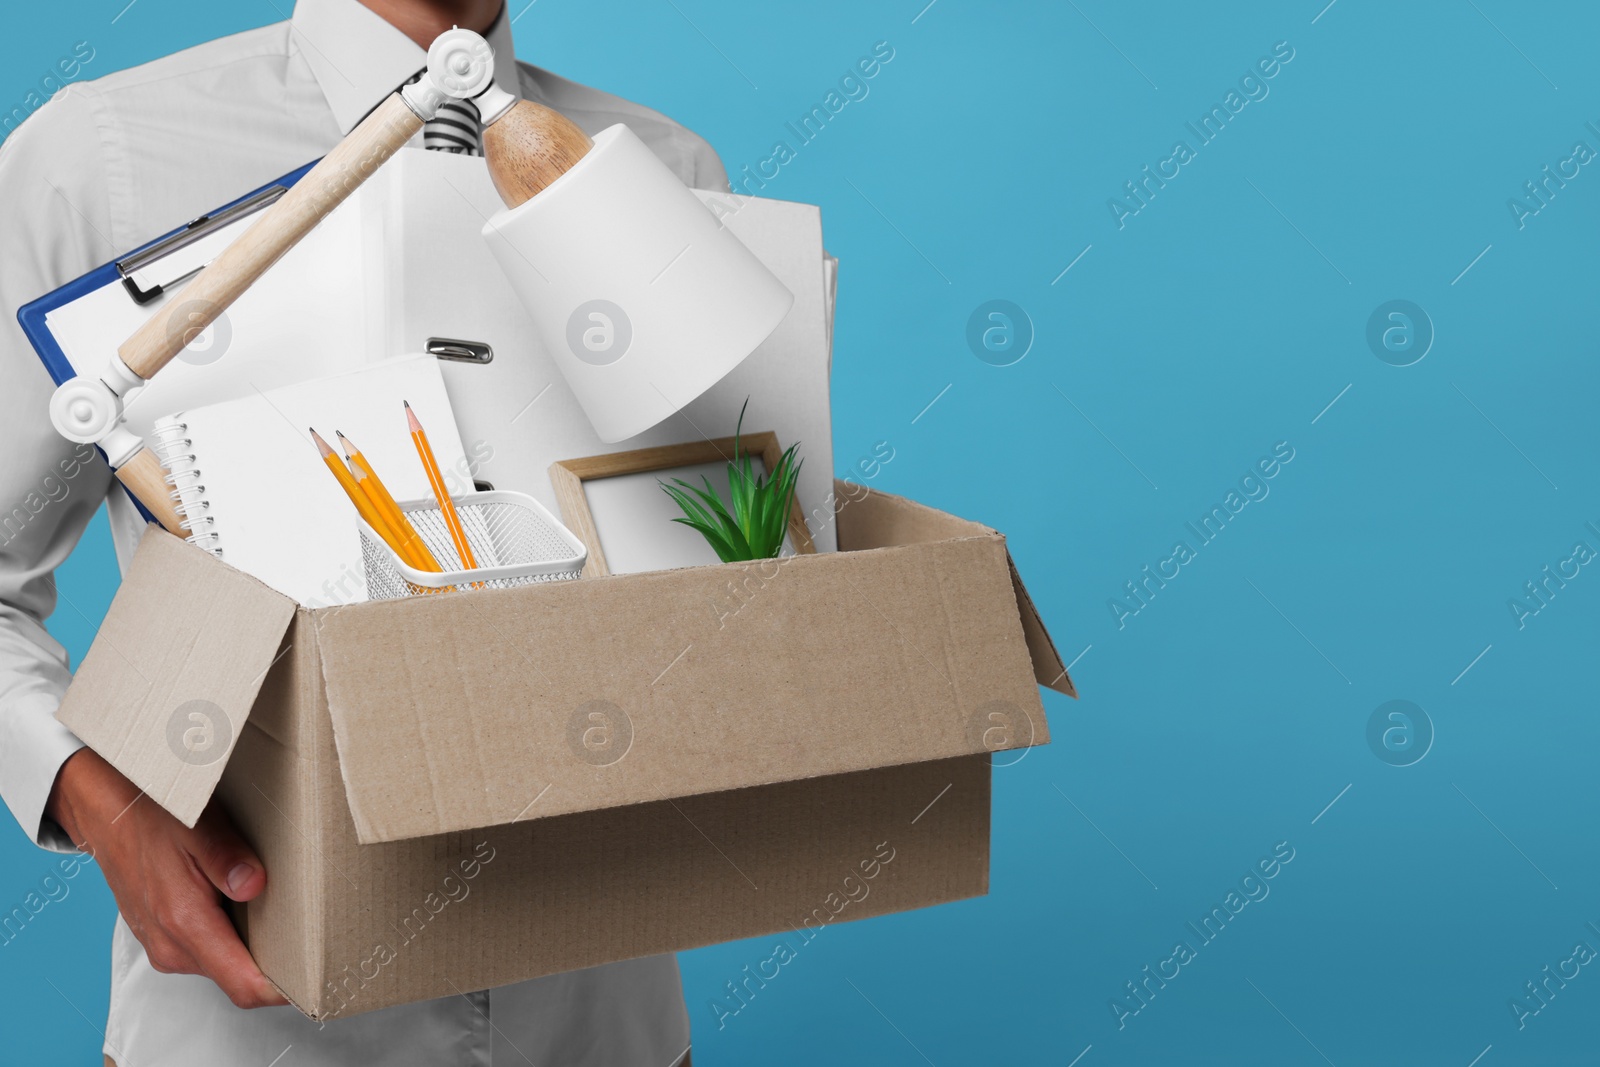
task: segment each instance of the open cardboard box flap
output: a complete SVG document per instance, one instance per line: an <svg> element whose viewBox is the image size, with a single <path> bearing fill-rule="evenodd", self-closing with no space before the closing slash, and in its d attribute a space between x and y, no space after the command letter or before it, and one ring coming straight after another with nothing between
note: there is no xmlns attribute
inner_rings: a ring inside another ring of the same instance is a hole
<svg viewBox="0 0 1600 1067"><path fill-rule="evenodd" d="M56 715L74 733L186 826L193 827L216 787L296 610L295 603L248 575L152 526L141 542L134 561Z"/></svg>
<svg viewBox="0 0 1600 1067"><path fill-rule="evenodd" d="M154 530L145 537L105 623L58 713L64 723L179 819L192 826L212 793L296 611L307 616L296 632L317 642L342 779L360 843L367 844L1044 743L1049 735L1035 682L1076 695L997 532L896 497L840 485L840 553L308 610L176 538Z"/></svg>
<svg viewBox="0 0 1600 1067"><path fill-rule="evenodd" d="M840 501L838 517L839 551L858 551L968 537L1005 538L995 530L970 520L963 519L900 496L878 491L863 492L859 485L835 479L835 499ZM1024 634L1038 684L1075 699L1079 696L1009 553L1007 559Z"/></svg>

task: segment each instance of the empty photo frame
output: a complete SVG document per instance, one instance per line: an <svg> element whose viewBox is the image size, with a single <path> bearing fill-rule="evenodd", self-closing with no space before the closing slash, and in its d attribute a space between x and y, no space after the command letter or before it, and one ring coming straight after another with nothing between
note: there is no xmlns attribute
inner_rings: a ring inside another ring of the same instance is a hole
<svg viewBox="0 0 1600 1067"><path fill-rule="evenodd" d="M676 478L701 487L703 475L726 502L728 488L727 465L734 457L735 437L724 438L560 461L551 466L550 474L563 522L586 544L589 554L583 577L718 564L720 560L701 534L685 524L671 521L684 513L658 483ZM783 451L774 432L744 433L739 445L763 475L775 469ZM785 550L805 555L816 552L797 497L791 508Z"/></svg>

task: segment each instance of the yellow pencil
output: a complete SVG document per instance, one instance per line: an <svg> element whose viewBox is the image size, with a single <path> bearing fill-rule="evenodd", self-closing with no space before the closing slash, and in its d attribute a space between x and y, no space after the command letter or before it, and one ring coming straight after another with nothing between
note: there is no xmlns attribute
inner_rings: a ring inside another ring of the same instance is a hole
<svg viewBox="0 0 1600 1067"><path fill-rule="evenodd" d="M336 431L336 436L341 442L356 482L383 515L401 542L409 550L402 556L414 567L419 570L438 572L443 570L422 538L358 447L340 432Z"/></svg>
<svg viewBox="0 0 1600 1067"><path fill-rule="evenodd" d="M325 463L356 507L362 518L402 559L407 558L402 544L385 519L365 493L359 488L349 470L328 444L315 430L311 429L311 435Z"/></svg>
<svg viewBox="0 0 1600 1067"><path fill-rule="evenodd" d="M405 407L412 436L438 504L450 532L463 568L468 570L476 569L476 563L464 529L451 499L434 455L421 424L407 402Z"/></svg>

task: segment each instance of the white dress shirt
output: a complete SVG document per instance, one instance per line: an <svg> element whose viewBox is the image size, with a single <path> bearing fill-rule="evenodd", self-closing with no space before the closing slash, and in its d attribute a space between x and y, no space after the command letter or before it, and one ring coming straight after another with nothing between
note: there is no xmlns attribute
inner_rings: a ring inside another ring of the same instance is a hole
<svg viewBox="0 0 1600 1067"><path fill-rule="evenodd" d="M0 148L0 302L6 310L0 332L0 629L0 794L25 830L43 846L64 850L72 845L43 811L58 768L82 744L52 716L71 677L65 653L41 625L57 601L52 572L72 550L113 483L104 462L55 434L46 411L53 385L14 318L18 307L207 211L326 153L374 106L425 65L425 51L355 0L299 0L291 20L221 39L95 81L72 84L20 126ZM688 1023L674 957L655 957L369 1014L318 1027L290 1007L240 1012L207 978L158 974L120 917L114 934L112 997L105 1052L122 1067L272 1063L292 1046L283 1064L512 1064L670 1067L688 1046ZM625 121L687 184L725 190L723 166L705 141L656 112L515 61L508 17L503 13L490 35L502 88L558 109L589 133ZM144 526L119 488L108 498L119 559L126 561Z"/></svg>

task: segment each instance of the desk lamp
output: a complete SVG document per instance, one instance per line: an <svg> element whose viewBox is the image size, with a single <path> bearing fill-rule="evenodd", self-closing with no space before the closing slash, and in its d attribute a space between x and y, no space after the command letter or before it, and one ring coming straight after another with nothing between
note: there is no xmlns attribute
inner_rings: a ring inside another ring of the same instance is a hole
<svg viewBox="0 0 1600 1067"><path fill-rule="evenodd" d="M157 457L123 423L124 397L147 382L413 136L447 99L471 99L480 111L486 160L496 189L508 206L482 228L494 255L536 323L542 340L602 441L614 444L654 426L710 388L759 346L787 315L794 297L771 273L629 129L619 123L592 139L553 109L511 95L494 83L493 52L485 38L456 27L433 41L425 76L388 97L246 231L125 342L98 377L81 375L59 386L49 405L53 424L68 440L99 445L122 483L168 531L184 535Z"/></svg>

